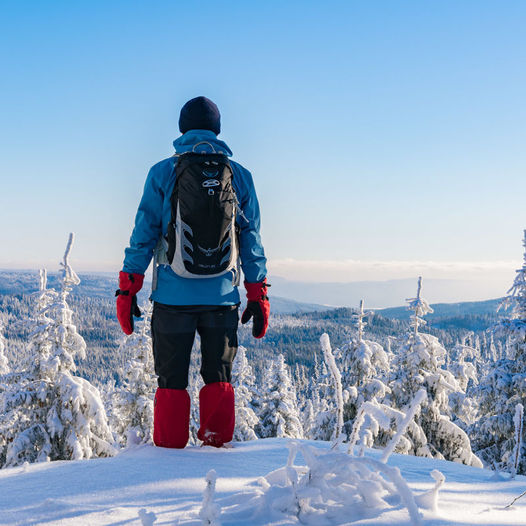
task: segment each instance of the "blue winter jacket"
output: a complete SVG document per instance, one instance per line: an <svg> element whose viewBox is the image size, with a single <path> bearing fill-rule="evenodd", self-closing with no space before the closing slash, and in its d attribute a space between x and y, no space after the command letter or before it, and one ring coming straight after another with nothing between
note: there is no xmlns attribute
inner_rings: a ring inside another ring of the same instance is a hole
<svg viewBox="0 0 526 526"><path fill-rule="evenodd" d="M143 196L139 205L129 247L125 249L125 256L123 268L124 272L144 274L152 259L154 250L161 235L166 235L171 216L171 207L170 200L175 180L174 164L177 158L171 157L154 165L150 170L146 180ZM162 303L173 305L233 305L241 300L232 272L214 278L192 279L179 277L168 265L159 265L157 287L152 293L152 300ZM253 283L262 281L266 276L266 260L260 236L260 217L259 206L251 173L239 164L231 161L233 172L233 185L243 213L248 222L238 216L240 255L242 268L246 281ZM228 146L209 130L190 130L173 142L177 154L189 151L199 142L206 141L212 144L218 153L222 152L230 157L232 153Z"/></svg>

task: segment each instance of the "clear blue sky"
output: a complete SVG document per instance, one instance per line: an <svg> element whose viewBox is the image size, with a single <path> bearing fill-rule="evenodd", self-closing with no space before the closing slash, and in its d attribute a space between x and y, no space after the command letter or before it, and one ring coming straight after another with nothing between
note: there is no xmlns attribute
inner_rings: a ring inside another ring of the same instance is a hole
<svg viewBox="0 0 526 526"><path fill-rule="evenodd" d="M119 270L148 167L172 153L180 105L201 93L216 101L222 113L222 134L236 157L253 172L262 210L264 244L271 263L286 259L337 262L344 260L388 262L406 261L457 262L490 262L520 260L522 229L526 227L526 38L526 1L363 1L172 2L37 2L3 1L0 21L1 95L0 168L0 267L49 265L60 259L69 230L77 233L72 260L78 270ZM384 269L376 279L394 277ZM361 279L360 272L347 278Z"/></svg>

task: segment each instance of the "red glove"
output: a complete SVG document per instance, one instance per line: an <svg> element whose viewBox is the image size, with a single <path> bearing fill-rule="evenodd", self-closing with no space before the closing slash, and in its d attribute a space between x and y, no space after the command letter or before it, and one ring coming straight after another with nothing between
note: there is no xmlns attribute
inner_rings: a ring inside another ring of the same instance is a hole
<svg viewBox="0 0 526 526"><path fill-rule="evenodd" d="M262 338L265 334L268 327L268 322L270 310L270 305L267 293L267 287L271 285L266 283L266 277L261 283L251 283L243 282L247 291L247 298L248 300L246 308L242 314L241 323L245 325L253 316L253 322L252 333L255 338Z"/></svg>
<svg viewBox="0 0 526 526"><path fill-rule="evenodd" d="M128 335L133 334L134 324L133 316L140 317L141 313L137 305L136 293L142 288L144 278L143 274L129 273L122 271L119 274L119 288L115 294L117 298L116 302L117 310L117 318L124 333Z"/></svg>

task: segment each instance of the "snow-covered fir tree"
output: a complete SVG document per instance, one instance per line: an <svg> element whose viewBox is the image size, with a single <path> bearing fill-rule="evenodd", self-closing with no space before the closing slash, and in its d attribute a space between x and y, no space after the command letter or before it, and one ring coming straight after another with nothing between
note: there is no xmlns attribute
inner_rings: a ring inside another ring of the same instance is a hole
<svg viewBox="0 0 526 526"><path fill-rule="evenodd" d="M405 342L397 352L394 374L390 384L393 407L404 412L420 389L425 389L427 396L415 418L416 423L423 431L427 439L427 444L423 443L420 437L409 434L414 443L410 452L419 456L432 456L476 466L482 465L479 459L473 454L468 436L461 428L450 420L449 394L463 391L453 374L443 368L446 356L446 350L435 336L419 332L419 328L426 323L422 317L428 313L433 312L427 301L421 296L422 278L418 279L417 297L408 300L408 308L414 312L411 318L411 330Z"/></svg>
<svg viewBox="0 0 526 526"><path fill-rule="evenodd" d="M190 409L189 438L189 444L200 444L201 442L198 438L197 434L200 427L199 400L199 393L204 384L200 371L200 364L198 360L192 360L189 369L189 382L187 390L188 390L192 403ZM200 347L200 339L197 337L192 353L195 356L200 356L200 352L194 352Z"/></svg>
<svg viewBox="0 0 526 526"><path fill-rule="evenodd" d="M5 380L4 378L10 371L9 363L5 354L6 346L4 335L3 336L4 324L3 317L0 316L0 397L1 397L6 388Z"/></svg>
<svg viewBox="0 0 526 526"><path fill-rule="evenodd" d="M332 379L325 362L321 364L317 364L314 370L314 374L310 391L311 397L304 405L301 418L302 419L304 432L305 437L314 440L331 440L332 435L337 424L337 415L335 403L335 394Z"/></svg>
<svg viewBox="0 0 526 526"><path fill-rule="evenodd" d="M8 388L1 394L0 407L0 466L15 466L27 462L68 459L78 459L112 455L115 450L111 445L112 437L103 405L98 390L86 380L73 375L76 369L74 358L84 358L86 345L72 321L72 312L67 302L70 290L81 281L68 263L74 234L70 234L59 274L59 291L48 290L45 270L40 272L40 291L37 297L35 317L28 322L30 327L29 356L24 370L10 373L6 376Z"/></svg>
<svg viewBox="0 0 526 526"><path fill-rule="evenodd" d="M516 407L514 418L514 436L515 446L511 456L510 455L509 468L513 478L516 476L521 460L523 446L524 424L524 409L523 405L519 403Z"/></svg>
<svg viewBox="0 0 526 526"><path fill-rule="evenodd" d="M305 438L309 439L313 439L313 435L315 434L315 428L316 414L314 408L313 400L309 398L305 400L305 402L299 410L299 414L301 423L303 430L303 434Z"/></svg>
<svg viewBox="0 0 526 526"><path fill-rule="evenodd" d="M143 318L133 334L126 337L118 352L127 357L123 370L123 385L115 391L112 415L112 424L118 441L122 446L147 443L151 442L153 425L153 400L157 382L154 370L152 344L150 333L150 324L153 304L149 303L143 308Z"/></svg>
<svg viewBox="0 0 526 526"><path fill-rule="evenodd" d="M471 428L475 449L487 464L502 469L507 469L515 448L514 429L514 417L518 404L526 406L526 229L523 240L524 258L522 267L516 271L516 276L512 286L500 306L508 311L509 315L495 327L494 334L506 340L505 354L498 359L487 375L483 377L475 393L481 417ZM524 443L519 453L517 473L526 474L526 452Z"/></svg>
<svg viewBox="0 0 526 526"><path fill-rule="evenodd" d="M451 358L447 367L448 371L452 373L457 382L461 390L450 393L449 398L452 420L466 431L467 427L475 422L478 415L478 410L476 402L470 394L473 389L478 383L479 374L478 373L476 363L480 363L480 350L465 343L458 343L450 354Z"/></svg>
<svg viewBox="0 0 526 526"><path fill-rule="evenodd" d="M250 365L246 356L246 350L243 346L239 346L233 366L232 375L232 384L235 390L235 403L236 421L234 433L234 440L239 441L253 440L257 438L256 434L254 430L258 423L258 419L254 411L253 400L255 396L258 396L255 391L255 385L253 369Z"/></svg>
<svg viewBox="0 0 526 526"><path fill-rule="evenodd" d="M312 388L311 371L305 365L296 363L294 368L293 379L297 395L297 403L300 419L302 425L304 436L308 437L308 431L312 425L313 414L312 397Z"/></svg>
<svg viewBox="0 0 526 526"><path fill-rule="evenodd" d="M476 365L481 359L480 349L468 345L466 341L457 343L451 352L447 353L450 357L448 365L448 369L459 383L462 390L466 391L470 385L477 384L478 382L478 373Z"/></svg>
<svg viewBox="0 0 526 526"><path fill-rule="evenodd" d="M498 349L494 339L494 333L495 332L491 331L490 336L490 340L488 348L488 354L487 358L489 358L489 360L487 361L497 362L499 358L500 354L499 349Z"/></svg>
<svg viewBox="0 0 526 526"><path fill-rule="evenodd" d="M0 378L10 372L9 364L7 358L5 354L6 349L5 338L3 333L4 329L4 323L3 318L0 317ZM0 390L2 383L0 379Z"/></svg>
<svg viewBox="0 0 526 526"><path fill-rule="evenodd" d="M381 403L390 391L386 384L386 378L389 371L390 357L379 343L364 338L364 331L366 326L365 317L371 314L364 312L364 303L362 299L358 312L353 316L356 326L356 332L351 341L335 351L342 377L342 385L344 392L344 422L346 435L350 436L354 421L361 405L368 401L375 401ZM367 421L363 428L369 427Z"/></svg>
<svg viewBox="0 0 526 526"><path fill-rule="evenodd" d="M314 361L312 373L308 387L304 393L298 390L298 408L305 438L315 440L330 440L335 426L334 396L331 385L331 380L324 360L320 363L317 352L314 352Z"/></svg>
<svg viewBox="0 0 526 526"><path fill-rule="evenodd" d="M328 334L324 333L320 338L320 342L325 362L332 378L332 386L334 394L334 403L336 411L335 415L336 419L335 426L331 438L334 441L338 441L343 433L343 411L344 407L341 374L336 363Z"/></svg>
<svg viewBox="0 0 526 526"><path fill-rule="evenodd" d="M289 368L285 362L284 357L281 353L273 360L267 362L262 379L261 404L258 416L259 421L256 428L256 434L259 438L280 437L302 438L303 432L298 412L296 391L291 379Z"/></svg>
<svg viewBox="0 0 526 526"><path fill-rule="evenodd" d="M309 380L309 374L308 370L306 366L298 363L296 363L294 369L294 376L293 374L294 381L298 394L301 393L303 394L305 398L309 398L311 386Z"/></svg>

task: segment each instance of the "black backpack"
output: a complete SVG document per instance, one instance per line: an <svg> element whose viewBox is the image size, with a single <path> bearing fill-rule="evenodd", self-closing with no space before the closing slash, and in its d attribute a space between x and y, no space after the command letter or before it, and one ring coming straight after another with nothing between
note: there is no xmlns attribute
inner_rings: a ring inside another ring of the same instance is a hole
<svg viewBox="0 0 526 526"><path fill-rule="evenodd" d="M171 199L171 219L167 234L168 247L166 253L169 264L177 275L187 278L206 278L220 276L236 268L239 254L236 224L236 212L239 204L232 183L233 173L227 155L216 153L202 153L188 152L180 155L175 167L176 177Z"/></svg>

